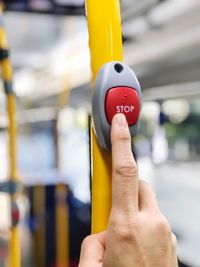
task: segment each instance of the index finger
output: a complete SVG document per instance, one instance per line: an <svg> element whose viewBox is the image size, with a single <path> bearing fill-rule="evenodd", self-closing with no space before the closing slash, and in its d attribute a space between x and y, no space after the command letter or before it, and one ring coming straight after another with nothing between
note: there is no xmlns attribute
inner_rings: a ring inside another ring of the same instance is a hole
<svg viewBox="0 0 200 267"><path fill-rule="evenodd" d="M123 212L127 215L127 211L131 213L138 210L138 179L137 166L134 158L132 153L131 142L131 138L129 128L125 116L122 114L118 114L113 118L111 132L112 154L112 208L118 211Z"/></svg>

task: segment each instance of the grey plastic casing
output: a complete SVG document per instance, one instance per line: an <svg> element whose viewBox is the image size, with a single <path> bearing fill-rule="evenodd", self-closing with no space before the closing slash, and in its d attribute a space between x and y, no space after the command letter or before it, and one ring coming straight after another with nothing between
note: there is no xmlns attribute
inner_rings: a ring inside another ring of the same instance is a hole
<svg viewBox="0 0 200 267"><path fill-rule="evenodd" d="M107 150L111 150L111 145L110 136L111 126L107 120L105 107L105 103L107 92L112 88L121 86L133 88L133 90L136 90L139 96L140 100L140 109L141 107L142 97L140 85L133 70L125 64L121 62L116 61L112 61L103 65L98 74L95 83L94 92L92 102L93 120L95 131L99 145L103 148ZM138 123L129 127L132 138L137 130ZM119 70L117 71L116 65L121 66L121 72L119 68Z"/></svg>

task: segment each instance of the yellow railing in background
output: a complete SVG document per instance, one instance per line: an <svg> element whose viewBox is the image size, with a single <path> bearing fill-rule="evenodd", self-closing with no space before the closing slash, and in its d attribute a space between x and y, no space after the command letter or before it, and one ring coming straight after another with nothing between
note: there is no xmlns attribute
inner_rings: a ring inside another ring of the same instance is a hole
<svg viewBox="0 0 200 267"><path fill-rule="evenodd" d="M38 267L42 267L46 266L46 232L45 217L46 197L46 193L45 186L43 185L38 185L33 187L33 201L32 206L33 204L33 210L34 218L39 221L36 228L33 232L33 243L35 244L34 249L34 257L35 265Z"/></svg>
<svg viewBox="0 0 200 267"><path fill-rule="evenodd" d="M115 60L122 61L122 37L121 28L120 5L119 0L86 0L86 5L89 33L89 42L91 54L91 63L93 74L93 81L94 81L97 73L103 64ZM111 203L111 154L102 150L98 144L93 129L92 132L92 183L92 232L96 233L106 229L110 211Z"/></svg>
<svg viewBox="0 0 200 267"><path fill-rule="evenodd" d="M13 77L12 68L8 55L0 61L2 77L3 79L5 90L7 102L7 107L9 126L8 125L9 141L9 151L10 173L10 181L15 183L19 181L17 170L17 159L16 155L17 155L16 151L17 141L17 129L15 116L16 112L15 96L12 90L12 79ZM9 267L20 267L21 263L20 252L20 242L19 229L18 225L11 227L11 236L9 246ZM8 51L8 44L5 30L3 25L2 12L2 7L0 4L0 49L5 52ZM16 201L17 193L13 193L15 194L11 194L11 201Z"/></svg>
<svg viewBox="0 0 200 267"><path fill-rule="evenodd" d="M56 186L56 223L56 267L68 267L70 262L69 257L69 209L67 200L68 192L67 185L59 182ZM60 157L59 134L58 123L60 110L68 105L70 95L71 91L70 89L70 85L66 85L64 90L58 95L57 100L57 115L55 129L55 133L56 155L56 167L59 175L60 167ZM69 80L65 82L69 84ZM68 76L70 80L70 75L68 75Z"/></svg>

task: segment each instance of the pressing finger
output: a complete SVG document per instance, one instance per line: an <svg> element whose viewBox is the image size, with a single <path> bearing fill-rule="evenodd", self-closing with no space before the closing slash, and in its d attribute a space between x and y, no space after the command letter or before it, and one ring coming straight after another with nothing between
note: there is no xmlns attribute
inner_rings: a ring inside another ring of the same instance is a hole
<svg viewBox="0 0 200 267"><path fill-rule="evenodd" d="M112 164L113 168L112 183L112 207L117 210L123 211L127 213L127 209L132 212L133 211L138 210L138 179L137 168L136 163L133 156L131 146L131 138L129 128L125 116L122 114L118 114L113 118L112 125L111 133L112 153Z"/></svg>

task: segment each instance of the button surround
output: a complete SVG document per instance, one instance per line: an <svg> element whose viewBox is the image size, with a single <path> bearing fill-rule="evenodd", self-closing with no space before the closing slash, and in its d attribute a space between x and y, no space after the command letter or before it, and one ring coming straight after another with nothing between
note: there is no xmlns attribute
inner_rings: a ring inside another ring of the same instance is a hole
<svg viewBox="0 0 200 267"><path fill-rule="evenodd" d="M106 105L105 101L107 93L110 89L117 87L128 87L132 89L130 90L136 91L139 97L140 108L142 104L142 97L141 88L137 78L133 70L128 66L122 62L117 61L113 61L105 64L101 67L96 77L94 87L94 91L92 100L93 122L94 128L98 143L103 149L110 151L111 149L111 139L110 141L111 125L106 116ZM132 138L136 133L139 125L139 120L137 123L129 126L130 134ZM120 68L116 70L116 65L117 67L119 63Z"/></svg>

